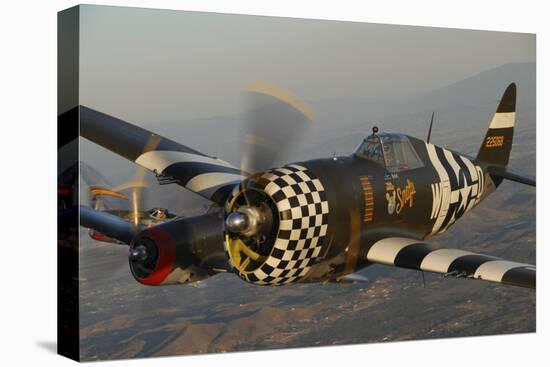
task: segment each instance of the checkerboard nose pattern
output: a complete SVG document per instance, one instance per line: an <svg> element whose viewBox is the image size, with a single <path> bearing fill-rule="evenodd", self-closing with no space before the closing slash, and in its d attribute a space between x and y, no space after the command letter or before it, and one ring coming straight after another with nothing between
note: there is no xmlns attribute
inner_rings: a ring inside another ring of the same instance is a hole
<svg viewBox="0 0 550 367"><path fill-rule="evenodd" d="M275 285L286 284L298 281L306 275L311 267L320 257L328 227L328 219L329 207L324 187L319 179L308 169L299 165L291 165L271 170L261 174L257 180L261 188L274 202L279 214L279 227L272 251L263 264L253 271L248 272L240 271L235 268L236 273L246 281L261 285ZM238 194L237 189L233 195Z"/></svg>

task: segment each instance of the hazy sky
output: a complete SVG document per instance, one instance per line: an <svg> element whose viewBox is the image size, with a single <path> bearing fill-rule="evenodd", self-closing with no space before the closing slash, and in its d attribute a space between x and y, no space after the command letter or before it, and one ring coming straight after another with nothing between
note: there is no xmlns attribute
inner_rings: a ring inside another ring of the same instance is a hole
<svg viewBox="0 0 550 367"><path fill-rule="evenodd" d="M82 6L80 18L80 103L138 123L168 120L187 120L239 112L242 104L241 92L252 79L266 81L288 89L309 101L330 98L377 98L423 92L451 83L505 63L535 61L535 36L531 34L414 27L344 22L128 8L92 6Z"/></svg>

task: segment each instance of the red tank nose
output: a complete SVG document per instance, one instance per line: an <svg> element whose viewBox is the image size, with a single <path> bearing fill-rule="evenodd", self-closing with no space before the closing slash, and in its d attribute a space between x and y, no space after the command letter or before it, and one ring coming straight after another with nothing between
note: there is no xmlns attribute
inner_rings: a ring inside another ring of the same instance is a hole
<svg viewBox="0 0 550 367"><path fill-rule="evenodd" d="M139 282L146 285L159 285L163 283L169 274L173 272L176 254L176 243L167 230L158 227L154 227L143 232L141 236L132 247L130 253L130 268L135 279Z"/></svg>

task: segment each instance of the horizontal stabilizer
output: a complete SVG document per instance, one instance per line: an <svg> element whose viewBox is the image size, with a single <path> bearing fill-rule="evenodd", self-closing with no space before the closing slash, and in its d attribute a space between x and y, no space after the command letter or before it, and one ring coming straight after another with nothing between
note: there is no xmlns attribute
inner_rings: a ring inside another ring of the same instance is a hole
<svg viewBox="0 0 550 367"><path fill-rule="evenodd" d="M492 177L497 177L524 184L532 186L536 186L536 182L535 178L524 176L510 172L510 171L499 166L491 166L487 168Z"/></svg>

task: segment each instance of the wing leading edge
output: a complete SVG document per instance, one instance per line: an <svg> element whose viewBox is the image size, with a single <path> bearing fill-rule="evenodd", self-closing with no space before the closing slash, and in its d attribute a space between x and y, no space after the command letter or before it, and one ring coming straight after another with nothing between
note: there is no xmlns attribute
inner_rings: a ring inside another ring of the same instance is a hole
<svg viewBox="0 0 550 367"><path fill-rule="evenodd" d="M220 159L209 156L171 140L117 118L89 108L84 106L80 106L80 135L89 140L113 152L122 156L151 171L164 180L170 180L208 199L220 204L224 203L227 196L233 186L245 178L241 170Z"/></svg>
<svg viewBox="0 0 550 367"><path fill-rule="evenodd" d="M450 276L470 278L529 288L536 288L536 269L534 265L503 260L499 258L456 249L449 249L408 238L392 237L377 241L368 251L367 258L369 262L417 270L444 274Z"/></svg>

